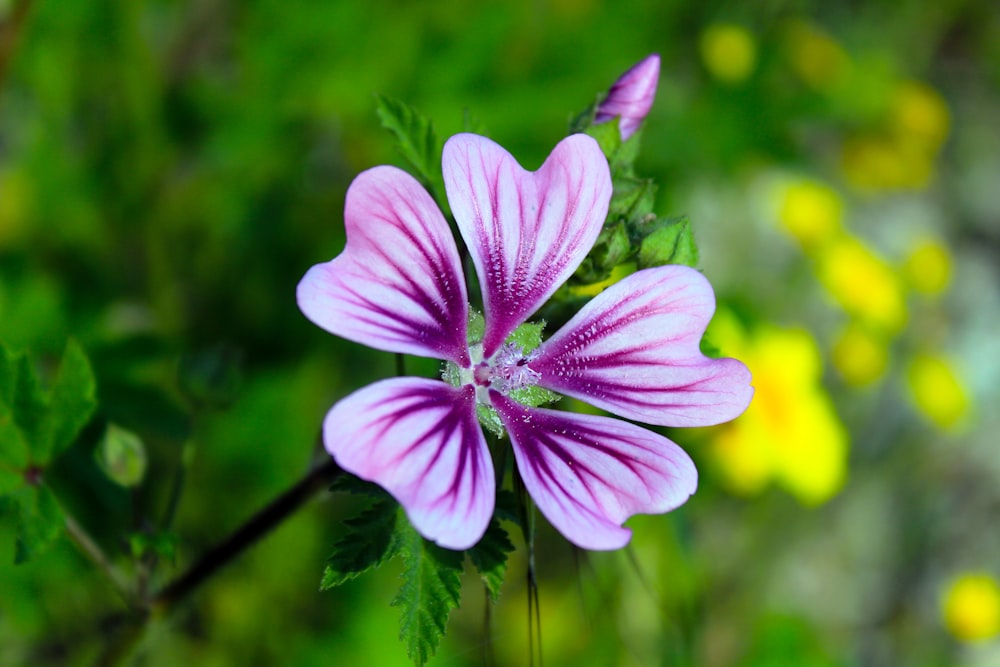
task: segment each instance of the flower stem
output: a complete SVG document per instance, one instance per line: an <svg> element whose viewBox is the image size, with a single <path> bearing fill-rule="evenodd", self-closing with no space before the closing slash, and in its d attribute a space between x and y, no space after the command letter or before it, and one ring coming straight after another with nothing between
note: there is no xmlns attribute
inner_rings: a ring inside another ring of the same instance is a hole
<svg viewBox="0 0 1000 667"><path fill-rule="evenodd" d="M162 589L151 601L150 607L159 613L165 613L191 593L209 577L273 529L318 492L325 488L344 472L331 457L324 463L314 468L301 480L252 517L227 538L208 551L185 572Z"/></svg>
<svg viewBox="0 0 1000 667"><path fill-rule="evenodd" d="M79 550L91 560L110 582L115 590L130 608L134 605L133 597L130 593L130 587L126 577L107 557L102 549L74 518L66 514L65 523L67 533Z"/></svg>

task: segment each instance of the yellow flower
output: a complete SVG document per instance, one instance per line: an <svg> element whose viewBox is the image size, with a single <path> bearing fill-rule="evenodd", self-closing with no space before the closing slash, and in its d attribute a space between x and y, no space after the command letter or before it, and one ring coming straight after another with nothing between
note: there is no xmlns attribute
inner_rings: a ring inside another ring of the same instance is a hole
<svg viewBox="0 0 1000 667"><path fill-rule="evenodd" d="M883 376L888 364L888 340L872 331L859 323L854 322L841 332L833 346L832 353L832 363L848 385L859 387L870 384Z"/></svg>
<svg viewBox="0 0 1000 667"><path fill-rule="evenodd" d="M907 321L907 310L899 278L889 265L858 239L845 234L826 247L818 259L817 273L820 282L847 313L888 333L897 333Z"/></svg>
<svg viewBox="0 0 1000 667"><path fill-rule="evenodd" d="M950 252L944 244L934 239L925 238L917 242L911 251L904 264L904 274L909 285L916 291L926 295L938 295L945 291L951 280L952 265Z"/></svg>
<svg viewBox="0 0 1000 667"><path fill-rule="evenodd" d="M770 481L780 485L806 505L821 504L837 493L843 484L847 470L848 435L821 383L822 366L819 351L811 335L804 330L763 327L750 338L740 330L734 319L723 313L711 327L709 339L729 354L734 354L746 363L753 374L755 389L754 400L744 415L727 425L715 430L710 452L724 483L733 493L746 495L761 491Z"/></svg>
<svg viewBox="0 0 1000 667"><path fill-rule="evenodd" d="M941 608L945 626L952 635L963 641L978 641L992 638L1000 633L1000 588L991 576L981 573L966 573L953 580L942 597Z"/></svg>
<svg viewBox="0 0 1000 667"><path fill-rule="evenodd" d="M842 48L830 37L815 26L802 21L796 21L790 24L787 34L787 46L789 62L794 72L809 86L818 90L827 90L841 82L850 68L850 60Z"/></svg>
<svg viewBox="0 0 1000 667"><path fill-rule="evenodd" d="M951 364L942 357L924 353L914 357L908 366L907 378L912 398L918 410L940 429L948 430L959 427L970 410L970 402L967 392Z"/></svg>
<svg viewBox="0 0 1000 667"><path fill-rule="evenodd" d="M789 185L784 189L778 216L781 226L808 250L814 248L837 234L842 228L843 204L841 198L832 188L814 181L803 180Z"/></svg>
<svg viewBox="0 0 1000 667"><path fill-rule="evenodd" d="M899 84L893 94L890 105L890 124L900 141L909 144L933 154L941 147L948 135L950 124L950 116L946 102L938 92L925 83L914 81L907 81Z"/></svg>
<svg viewBox="0 0 1000 667"><path fill-rule="evenodd" d="M737 84L746 81L756 66L757 46L753 36L743 27L732 24L715 24L707 28L702 34L700 40L700 48L702 59L707 70L714 78L727 84Z"/></svg>

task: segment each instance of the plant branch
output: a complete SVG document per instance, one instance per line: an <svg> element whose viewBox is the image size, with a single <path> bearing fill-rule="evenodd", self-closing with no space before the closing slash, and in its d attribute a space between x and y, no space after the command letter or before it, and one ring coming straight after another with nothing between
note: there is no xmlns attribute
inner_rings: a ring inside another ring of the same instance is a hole
<svg viewBox="0 0 1000 667"><path fill-rule="evenodd" d="M6 19L0 26L0 88L2 88L16 48L18 39L23 30L24 25L33 4L33 0L17 0L13 5Z"/></svg>
<svg viewBox="0 0 1000 667"><path fill-rule="evenodd" d="M130 593L130 587L126 577L107 557L102 549L90 536L76 520L67 515L65 521L67 533L75 544L97 567L106 577L128 606L133 606L134 602Z"/></svg>
<svg viewBox="0 0 1000 667"><path fill-rule="evenodd" d="M325 488L344 472L331 457L324 463L316 467L301 480L252 517L227 538L208 551L185 572L162 589L152 600L150 606L154 610L163 614L186 597L220 568L228 563L274 528L321 490Z"/></svg>

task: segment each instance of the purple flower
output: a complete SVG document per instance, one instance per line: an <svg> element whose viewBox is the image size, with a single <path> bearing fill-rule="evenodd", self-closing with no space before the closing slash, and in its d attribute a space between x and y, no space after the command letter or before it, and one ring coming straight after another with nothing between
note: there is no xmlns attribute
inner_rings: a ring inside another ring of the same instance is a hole
<svg viewBox="0 0 1000 667"><path fill-rule="evenodd" d="M388 378L356 391L333 406L323 422L326 447L344 469L384 487L401 503L419 533L445 547L462 550L477 543L495 510L495 473L476 411L494 411L508 434L524 484L545 517L573 543L588 549L616 549L628 543L631 532L620 524L634 513L664 513L682 504L695 489L697 474L689 457L667 438L622 420L526 406L517 401L518 391L534 385L574 397L629 419L670 426L703 426L731 420L747 407L752 393L747 367L733 359L708 359L699 352L699 341L715 308L712 288L697 271L677 265L639 271L598 295L537 349L528 352L508 339L578 267L602 229L612 191L608 165L595 140L578 134L562 140L537 172L524 171L506 150L484 137L460 133L443 147L443 172L448 199L483 288L485 326L480 340L469 341L470 310L459 253L448 225L429 194L408 173L385 165L361 173L349 188L345 205L346 248L335 260L311 267L298 286L298 304L308 318L331 333L378 349L440 359L452 365L451 381L411 377Z"/></svg>
<svg viewBox="0 0 1000 667"><path fill-rule="evenodd" d="M639 127L652 106L657 88L660 66L659 54L652 54L625 72L610 88L606 97L598 106L594 123L600 123L612 120L616 116L620 117L620 131L623 141L628 139Z"/></svg>

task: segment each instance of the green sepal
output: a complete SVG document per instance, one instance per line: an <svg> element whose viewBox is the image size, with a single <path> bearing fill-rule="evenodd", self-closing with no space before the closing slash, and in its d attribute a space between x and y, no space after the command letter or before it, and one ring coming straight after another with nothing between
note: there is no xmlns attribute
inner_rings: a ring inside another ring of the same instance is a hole
<svg viewBox="0 0 1000 667"><path fill-rule="evenodd" d="M485 318L482 313L475 309L470 309L467 328L467 339L469 346L481 343L485 332Z"/></svg>
<svg viewBox="0 0 1000 667"><path fill-rule="evenodd" d="M334 546L333 552L327 561L320 585L320 590L326 590L338 586L383 563L395 553L394 536L398 521L407 522L398 504L393 499L383 499L375 503L356 517L344 521L347 531Z"/></svg>
<svg viewBox="0 0 1000 667"><path fill-rule="evenodd" d="M17 517L17 528L15 548L15 564L22 564L39 555L51 546L61 536L65 523L64 515L54 495L45 485L26 485L7 498L16 505Z"/></svg>
<svg viewBox="0 0 1000 667"><path fill-rule="evenodd" d="M400 629L400 638L406 646L408 655L415 665L422 666L435 652L445 632L447 621L451 611L459 606L464 552L444 549L426 540L405 520L397 523L396 537L399 552L402 557L404 566L402 587L391 604L401 608Z"/></svg>
<svg viewBox="0 0 1000 667"><path fill-rule="evenodd" d="M590 284L600 282L608 278L615 267L628 260L632 250L632 245L630 237L625 225L620 223L612 223L601 231L592 249L573 276L574 281L583 284Z"/></svg>
<svg viewBox="0 0 1000 667"><path fill-rule="evenodd" d="M529 353L536 349L541 345L542 339L542 333L546 324L543 320L538 322L526 322L517 327L507 338L505 342L519 346L525 354Z"/></svg>
<svg viewBox="0 0 1000 667"><path fill-rule="evenodd" d="M178 537L174 532L137 532L131 533L128 537L129 550L133 558L137 560L144 558L151 554L171 562L175 558L178 541Z"/></svg>
<svg viewBox="0 0 1000 667"><path fill-rule="evenodd" d="M476 410L477 418L481 426L498 438L503 438L506 433L501 420L496 410L492 406L476 403Z"/></svg>
<svg viewBox="0 0 1000 667"><path fill-rule="evenodd" d="M99 467L109 479L121 486L129 488L138 486L144 478L147 465L147 457L142 439L136 434L113 423L109 423L104 434L94 454Z"/></svg>
<svg viewBox="0 0 1000 667"><path fill-rule="evenodd" d="M528 407L536 407L557 402L562 396L537 385L533 385L514 390L509 392L509 397L521 404Z"/></svg>
<svg viewBox="0 0 1000 667"><path fill-rule="evenodd" d="M672 264L680 264L695 267L698 262L698 251L694 239L689 220L684 216L676 219L664 220L650 233L643 238L640 245L637 260L639 269Z"/></svg>
<svg viewBox="0 0 1000 667"><path fill-rule="evenodd" d="M514 550L514 545L495 514L481 540L467 552L482 579L491 600L497 603L507 568L508 554Z"/></svg>
<svg viewBox="0 0 1000 667"><path fill-rule="evenodd" d="M418 178L429 191L443 210L447 206L441 169L441 158L442 148L431 121L415 109L404 102L376 94L376 112L383 126L394 134L397 140L397 148L403 157L415 171Z"/></svg>

